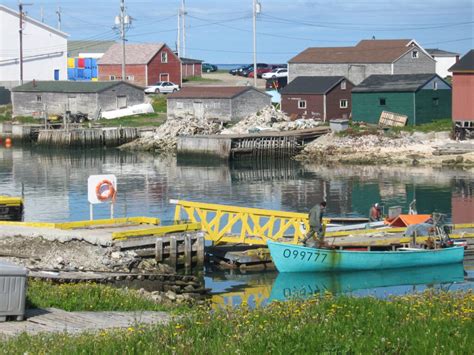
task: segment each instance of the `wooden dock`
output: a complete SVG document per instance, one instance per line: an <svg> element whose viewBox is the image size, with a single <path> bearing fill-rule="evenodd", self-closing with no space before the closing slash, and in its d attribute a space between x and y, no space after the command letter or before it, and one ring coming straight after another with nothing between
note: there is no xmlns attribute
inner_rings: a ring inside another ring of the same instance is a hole
<svg viewBox="0 0 474 355"><path fill-rule="evenodd" d="M177 150L178 156L205 156L216 157L225 160L250 159L271 158L285 158L293 156L299 152L307 143L321 136L330 132L329 127L323 126L316 128L292 131L264 132L249 134L223 135L193 136L186 136L178 137Z"/></svg>
<svg viewBox="0 0 474 355"><path fill-rule="evenodd" d="M60 333L65 332L74 334L86 331L92 332L106 329L135 327L138 324L166 324L172 320L172 316L165 312L146 311L126 312L69 312L53 308L45 309L31 309L26 311L26 321L18 321L0 322L0 339L3 339L25 333L32 335L42 333Z"/></svg>
<svg viewBox="0 0 474 355"><path fill-rule="evenodd" d="M38 136L38 144L41 145L51 147L116 147L134 140L139 137L138 129L130 127L123 127L118 128L93 128L87 129L83 128L69 129L56 129L40 130Z"/></svg>

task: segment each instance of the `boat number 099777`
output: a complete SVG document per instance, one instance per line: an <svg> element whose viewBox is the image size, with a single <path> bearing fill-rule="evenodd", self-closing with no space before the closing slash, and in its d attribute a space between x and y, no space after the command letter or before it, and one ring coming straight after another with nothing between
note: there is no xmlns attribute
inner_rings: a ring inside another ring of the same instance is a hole
<svg viewBox="0 0 474 355"><path fill-rule="evenodd" d="M285 249L283 252L283 257L288 259L289 258L297 259L298 258L301 260L311 261L311 258L313 258L313 261L316 262L319 260L322 264L328 255L325 253L316 252L312 252L301 250L300 251L296 250L291 251L290 249Z"/></svg>

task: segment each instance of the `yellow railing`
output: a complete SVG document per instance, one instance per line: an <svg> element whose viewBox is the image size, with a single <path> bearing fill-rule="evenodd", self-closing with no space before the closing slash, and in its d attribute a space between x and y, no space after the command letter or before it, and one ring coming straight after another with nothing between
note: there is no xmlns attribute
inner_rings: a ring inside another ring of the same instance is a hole
<svg viewBox="0 0 474 355"><path fill-rule="evenodd" d="M213 204L175 200L169 201L176 205L174 221L187 220L193 223L201 223L203 229L207 234L206 239L214 241L216 243L222 243L226 242L265 245L268 239L276 241L285 238L290 238L292 243L297 243L300 238L304 237L305 232L301 228L303 224L308 231L308 215L304 213L289 212Z"/></svg>

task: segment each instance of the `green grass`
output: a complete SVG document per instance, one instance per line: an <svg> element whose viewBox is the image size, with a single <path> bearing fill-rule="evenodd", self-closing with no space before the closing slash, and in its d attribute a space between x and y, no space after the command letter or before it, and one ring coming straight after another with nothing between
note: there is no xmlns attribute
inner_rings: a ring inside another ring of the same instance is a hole
<svg viewBox="0 0 474 355"><path fill-rule="evenodd" d="M140 127L149 126L158 127L166 121L166 115L153 113L151 114L144 114L113 119L107 120L108 119L103 119L92 121L93 125L97 125L103 127L116 127L120 126L125 127ZM84 124L87 126L87 123Z"/></svg>
<svg viewBox="0 0 474 355"><path fill-rule="evenodd" d="M141 296L136 290L115 288L110 286L90 283L66 284L53 284L49 282L37 281L29 281L27 295L27 308L46 308L50 307L62 309L68 311L155 311L170 310L170 307L158 304Z"/></svg>
<svg viewBox="0 0 474 355"><path fill-rule="evenodd" d="M10 104L8 105L4 105L0 106L0 122L12 122L10 121L18 122L24 124L41 124L40 120L32 117L27 117L21 116L15 117L13 120L12 115L12 105Z"/></svg>
<svg viewBox="0 0 474 355"><path fill-rule="evenodd" d="M185 79L183 79L183 82L220 82L221 80L213 78L207 78L196 76L192 77L189 77ZM211 73L205 73L208 74L213 74Z"/></svg>
<svg viewBox="0 0 474 355"><path fill-rule="evenodd" d="M406 132L422 132L426 133L428 132L432 132L451 131L453 123L452 119L442 119L431 122L415 126L412 125L403 127L397 127L391 128L392 131L397 132L405 131Z"/></svg>
<svg viewBox="0 0 474 355"><path fill-rule="evenodd" d="M164 326L135 326L127 329L72 336L65 334L29 336L25 335L0 343L0 353L103 354L127 353L168 354L304 354L308 353L365 354L469 354L474 348L474 295L470 292L444 293L427 292L419 295L398 297L391 300L382 300L370 298L333 297L329 295L304 301L276 302L265 308L250 310L245 308L212 312L207 309L197 309L187 317Z"/></svg>

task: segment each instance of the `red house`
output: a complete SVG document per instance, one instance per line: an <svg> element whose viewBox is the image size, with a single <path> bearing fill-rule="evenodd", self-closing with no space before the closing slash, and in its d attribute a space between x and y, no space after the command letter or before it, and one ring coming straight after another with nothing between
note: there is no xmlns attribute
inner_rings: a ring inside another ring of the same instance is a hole
<svg viewBox="0 0 474 355"><path fill-rule="evenodd" d="M453 73L452 84L452 119L456 122L463 122L467 125L474 127L474 50L471 50L464 56L448 70Z"/></svg>
<svg viewBox="0 0 474 355"><path fill-rule="evenodd" d="M159 81L170 81L180 85L182 84L181 66L181 61L171 49L164 43L151 44L127 44L125 50L126 76L125 80L140 86L146 86L151 85ZM122 48L121 44L113 44L98 62L98 77L99 81L122 80Z"/></svg>
<svg viewBox="0 0 474 355"><path fill-rule="evenodd" d="M182 67L182 75L183 79L184 79L192 77L201 77L202 75L202 60L198 60L194 59L186 58L181 57Z"/></svg>
<svg viewBox="0 0 474 355"><path fill-rule="evenodd" d="M296 78L281 90L281 109L287 114L299 118L318 119L324 121L339 118L350 118L351 112L351 91L354 85L343 76L301 76Z"/></svg>

